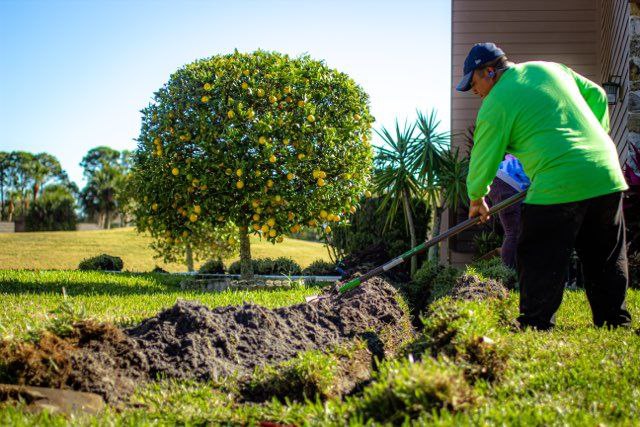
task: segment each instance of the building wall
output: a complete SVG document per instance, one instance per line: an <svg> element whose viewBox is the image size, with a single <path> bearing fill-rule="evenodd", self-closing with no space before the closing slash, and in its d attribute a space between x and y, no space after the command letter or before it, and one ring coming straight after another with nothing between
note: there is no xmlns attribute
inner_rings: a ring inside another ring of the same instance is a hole
<svg viewBox="0 0 640 427"><path fill-rule="evenodd" d="M640 7L637 2L631 4L629 30L630 41L629 78L629 90L628 105L629 109L628 116L628 143L629 147L622 153L629 156L629 149L631 144L640 147ZM640 164L635 164L635 167L640 171Z"/></svg>
<svg viewBox="0 0 640 427"><path fill-rule="evenodd" d="M614 106L610 106L611 136L618 147L618 152L623 164L626 160L628 152L629 128L628 129L629 94L630 26L630 6L628 0L598 0L599 31L598 38L598 73L595 81L599 83L605 82L612 76L620 76L621 89L619 96L619 102Z"/></svg>
<svg viewBox="0 0 640 427"><path fill-rule="evenodd" d="M493 41L505 51L510 60L517 62L533 60L546 60L564 63L588 78L595 80L599 77L597 40L599 33L598 2L603 0L452 0L452 83L456 85L462 76L462 68L464 60L471 46L476 42ZM462 93L452 90L451 115L451 129L454 135L454 145L460 145L464 143L463 133L474 123L480 103L479 99L471 93Z"/></svg>

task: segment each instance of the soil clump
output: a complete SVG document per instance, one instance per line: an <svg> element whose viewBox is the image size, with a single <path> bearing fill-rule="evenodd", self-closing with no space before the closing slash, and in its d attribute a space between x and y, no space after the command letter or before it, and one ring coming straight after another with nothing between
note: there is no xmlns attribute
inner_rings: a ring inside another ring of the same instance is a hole
<svg viewBox="0 0 640 427"><path fill-rule="evenodd" d="M496 280L491 279L481 280L476 275L462 274L456 281L450 292L451 297L454 299L469 301L481 301L489 298L504 299L508 297L508 291L506 287Z"/></svg>

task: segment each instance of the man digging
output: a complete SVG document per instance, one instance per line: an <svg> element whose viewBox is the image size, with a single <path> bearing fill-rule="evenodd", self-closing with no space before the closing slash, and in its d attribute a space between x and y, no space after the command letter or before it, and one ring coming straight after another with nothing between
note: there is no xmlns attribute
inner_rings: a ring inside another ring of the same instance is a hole
<svg viewBox="0 0 640 427"><path fill-rule="evenodd" d="M621 170L615 146L609 135L609 118L606 94L599 86L563 65L549 62L527 62L519 64L508 62L504 52L491 42L474 45L464 63L464 76L455 89L462 91L471 91L483 99L477 117L467 185L470 201L470 217L480 216L483 222L487 220L489 210L484 198L506 152L515 155L532 181L522 210L516 257L520 288L520 326L546 330L554 326L555 314L561 303L568 263L574 246L583 263L586 294L592 310L594 324L598 326L629 326L632 319L625 306L628 275L624 219L622 209L622 191L628 189Z"/></svg>

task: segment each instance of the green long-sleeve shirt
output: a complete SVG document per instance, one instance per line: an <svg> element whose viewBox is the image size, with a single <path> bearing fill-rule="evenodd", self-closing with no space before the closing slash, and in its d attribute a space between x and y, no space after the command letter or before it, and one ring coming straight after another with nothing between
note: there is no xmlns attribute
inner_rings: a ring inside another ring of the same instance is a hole
<svg viewBox="0 0 640 427"><path fill-rule="evenodd" d="M467 185L470 199L476 200L486 195L506 152L513 154L521 161L525 172L532 181L525 203L545 205L572 202L628 189L622 173L615 145L609 136L609 118L606 94L602 88L564 65L538 61L517 64L507 69L483 101L477 117Z"/></svg>

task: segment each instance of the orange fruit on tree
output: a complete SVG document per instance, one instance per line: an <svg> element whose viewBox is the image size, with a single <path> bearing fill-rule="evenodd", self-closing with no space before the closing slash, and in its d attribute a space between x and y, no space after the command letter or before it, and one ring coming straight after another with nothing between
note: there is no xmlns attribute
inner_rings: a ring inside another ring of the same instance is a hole
<svg viewBox="0 0 640 427"><path fill-rule="evenodd" d="M271 237L275 237L277 234L276 230L272 229L270 230L269 231L269 236Z"/></svg>
<svg viewBox="0 0 640 427"><path fill-rule="evenodd" d="M312 123L315 122L315 116L311 114L310 113L307 117L307 120Z"/></svg>
<svg viewBox="0 0 640 427"><path fill-rule="evenodd" d="M172 171L171 171L174 176L180 175L179 174L179 169L176 167L172 168Z"/></svg>
<svg viewBox="0 0 640 427"><path fill-rule="evenodd" d="M244 186L244 182L241 180L240 180L236 182L236 186L238 189L242 189Z"/></svg>

